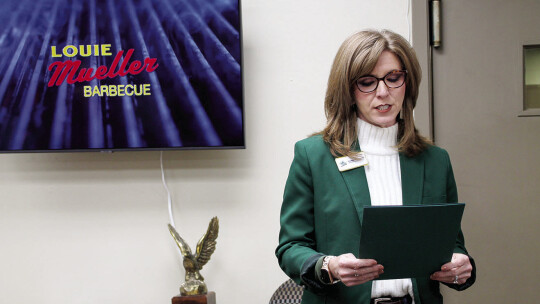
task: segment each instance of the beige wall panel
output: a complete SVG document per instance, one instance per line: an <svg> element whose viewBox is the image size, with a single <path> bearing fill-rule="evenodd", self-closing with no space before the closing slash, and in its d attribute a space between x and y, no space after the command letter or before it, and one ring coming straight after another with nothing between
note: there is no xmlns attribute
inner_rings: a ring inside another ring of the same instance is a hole
<svg viewBox="0 0 540 304"><path fill-rule="evenodd" d="M538 280L540 273L540 117L518 117L523 98L521 53L523 43L540 38L540 2L535 0L503 1L481 0L476 1L455 0L443 2L443 47L434 54L434 82L435 136L438 144L448 150L452 160L461 201L467 203L463 223L468 248L477 261L478 277L476 285L466 292L458 293L444 288L446 303L513 303L522 302L533 303L538 293Z"/></svg>

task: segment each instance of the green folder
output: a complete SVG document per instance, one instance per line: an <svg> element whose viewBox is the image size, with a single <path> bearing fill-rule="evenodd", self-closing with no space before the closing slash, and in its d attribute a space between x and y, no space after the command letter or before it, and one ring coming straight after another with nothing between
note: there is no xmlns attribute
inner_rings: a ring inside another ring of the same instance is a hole
<svg viewBox="0 0 540 304"><path fill-rule="evenodd" d="M384 272L378 279L390 279L428 277L433 273L440 270L441 266L451 260L463 213L465 204L425 205L383 206L364 206L359 258L367 258L374 259L380 264L384 266Z"/></svg>

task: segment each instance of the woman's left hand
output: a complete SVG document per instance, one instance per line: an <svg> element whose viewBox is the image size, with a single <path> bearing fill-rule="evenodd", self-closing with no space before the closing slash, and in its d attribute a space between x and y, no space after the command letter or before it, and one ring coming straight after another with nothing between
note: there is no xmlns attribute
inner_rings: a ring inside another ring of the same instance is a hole
<svg viewBox="0 0 540 304"><path fill-rule="evenodd" d="M467 255L459 253L454 253L451 262L447 263L442 266L440 271L434 273L429 277L433 280L436 280L442 282L452 284L461 284L466 283L467 279L471 277L471 273L473 268Z"/></svg>

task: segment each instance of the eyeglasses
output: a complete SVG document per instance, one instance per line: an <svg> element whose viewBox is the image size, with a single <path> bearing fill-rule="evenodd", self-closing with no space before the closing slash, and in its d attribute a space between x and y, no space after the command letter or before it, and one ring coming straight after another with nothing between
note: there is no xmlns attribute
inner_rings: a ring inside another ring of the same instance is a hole
<svg viewBox="0 0 540 304"><path fill-rule="evenodd" d="M407 72L406 70L392 70L383 77L379 78L371 75L360 77L356 82L356 86L361 92L368 93L372 92L376 90L379 84L380 80L383 80L385 84L388 88L399 88L405 83Z"/></svg>

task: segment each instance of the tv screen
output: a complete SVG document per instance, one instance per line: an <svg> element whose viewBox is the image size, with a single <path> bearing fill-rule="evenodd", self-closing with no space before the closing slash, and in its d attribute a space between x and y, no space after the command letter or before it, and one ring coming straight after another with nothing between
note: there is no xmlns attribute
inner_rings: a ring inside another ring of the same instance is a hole
<svg viewBox="0 0 540 304"><path fill-rule="evenodd" d="M0 152L113 150L232 148L244 147L244 136L240 2L234 0L0 0L0 78Z"/></svg>

